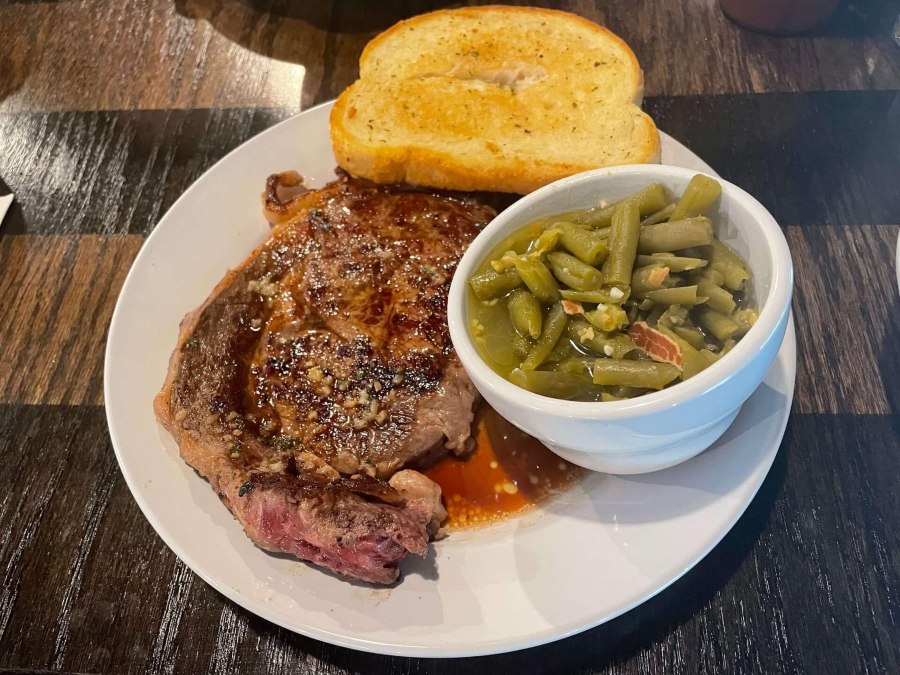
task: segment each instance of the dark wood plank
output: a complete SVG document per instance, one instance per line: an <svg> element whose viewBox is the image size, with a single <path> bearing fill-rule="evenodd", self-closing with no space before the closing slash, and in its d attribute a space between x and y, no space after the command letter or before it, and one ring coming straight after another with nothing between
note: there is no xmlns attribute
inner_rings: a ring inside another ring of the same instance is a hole
<svg viewBox="0 0 900 675"><path fill-rule="evenodd" d="M102 367L106 333L116 299L128 269L142 242L142 237L131 235L85 235L80 237L19 235L0 237L0 302L4 319L0 324L0 361L5 365L0 371L0 402L71 404L102 402Z"/></svg>
<svg viewBox="0 0 900 675"><path fill-rule="evenodd" d="M790 227L785 230L795 265L795 293L793 306L798 340L798 366L795 410L802 412L890 413L899 409L900 353L895 341L900 332L900 320L895 259L899 226L858 226L853 228L812 228Z"/></svg>
<svg viewBox="0 0 900 675"><path fill-rule="evenodd" d="M132 0L110 3L93 0L86 2L8 3L0 7L0 71L10 75L0 79L0 111L235 107L260 106L296 108L333 97L355 79L357 58L368 39L400 19L452 4L449 0L421 0L302 2L287 0ZM900 84L900 56L889 35L897 4L857 1L853 9L812 35L788 39L758 35L740 29L723 17L715 0L664 3L624 0L599 4L579 1L532 3L573 11L608 26L632 45L645 71L647 95L679 95L795 91L896 89Z"/></svg>
<svg viewBox="0 0 900 675"><path fill-rule="evenodd" d="M168 208L208 168L240 143L290 115L290 110L242 109L232 110L101 112L0 115L0 175L17 197L4 222L2 233L72 234L77 233L148 233Z"/></svg>
<svg viewBox="0 0 900 675"><path fill-rule="evenodd" d="M896 645L900 599L900 535L894 525L900 502L894 479L900 469L900 443L895 420L887 415L794 415L773 469L745 516L704 561L666 591L621 618L568 640L519 653L454 661L435 661L380 657L325 645L273 626L223 599L182 566L158 539L137 508L115 467L101 407L0 406L0 453L10 468L0 479L0 569L5 570L0 595L0 666L106 673L216 672L407 673L554 672L558 673L725 672L895 672L900 666Z"/></svg>
<svg viewBox="0 0 900 675"><path fill-rule="evenodd" d="M13 76L0 89L0 108L9 111L38 110L185 108L259 105L299 107L305 91L307 100L317 92L330 3L307 3L313 23L300 18L268 16L239 1L205 2L158 0L131 0L111 4L96 0L91 2L31 3L0 7L0 60Z"/></svg>
<svg viewBox="0 0 900 675"><path fill-rule="evenodd" d="M644 106L662 128L693 150L723 176L757 197L783 225L842 225L895 223L900 213L900 194L893 176L900 175L900 99L897 92L774 94L748 96L686 97L649 99Z"/></svg>

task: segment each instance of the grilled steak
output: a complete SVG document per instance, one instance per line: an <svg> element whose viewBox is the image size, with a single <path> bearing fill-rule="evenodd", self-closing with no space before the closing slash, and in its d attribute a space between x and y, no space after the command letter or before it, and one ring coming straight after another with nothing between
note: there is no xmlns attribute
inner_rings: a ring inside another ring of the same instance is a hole
<svg viewBox="0 0 900 675"><path fill-rule="evenodd" d="M268 550L287 552L352 577L385 584L396 580L399 561L409 552L423 554L443 515L438 488L419 472L399 469L418 466L447 452L463 453L468 446L475 392L453 352L446 324L446 298L453 272L466 245L495 212L467 198L397 187L378 186L342 175L327 187L283 200L279 189L299 183L295 173L269 179L266 212L275 225L272 236L236 270L227 274L204 304L185 318L164 387L155 402L156 416L178 441L183 459L206 477L255 543Z"/></svg>

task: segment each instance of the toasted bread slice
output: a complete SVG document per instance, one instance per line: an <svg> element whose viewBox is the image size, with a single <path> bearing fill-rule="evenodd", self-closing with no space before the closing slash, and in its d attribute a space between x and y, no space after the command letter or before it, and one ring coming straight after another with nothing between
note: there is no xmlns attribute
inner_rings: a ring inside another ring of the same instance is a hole
<svg viewBox="0 0 900 675"><path fill-rule="evenodd" d="M634 54L622 40L609 31L585 19L565 12L523 7L487 6L438 11L403 21L373 39L361 54L359 79L340 96L331 114L331 139L338 164L350 173L382 183L399 182L450 189L526 193L567 175L602 166L659 161L659 135L651 118L641 111L642 74Z"/></svg>

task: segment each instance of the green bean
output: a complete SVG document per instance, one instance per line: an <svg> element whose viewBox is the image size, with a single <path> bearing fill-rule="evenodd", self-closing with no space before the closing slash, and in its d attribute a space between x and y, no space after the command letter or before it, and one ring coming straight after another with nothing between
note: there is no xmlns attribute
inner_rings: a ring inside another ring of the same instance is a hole
<svg viewBox="0 0 900 675"><path fill-rule="evenodd" d="M669 204L660 210L650 214L641 220L641 226L656 224L662 222L669 220L675 209L675 204Z"/></svg>
<svg viewBox="0 0 900 675"><path fill-rule="evenodd" d="M726 244L718 240L712 240L702 250L705 256L710 262L710 266L722 274L725 287L731 290L739 290L743 287L743 283L750 277L746 262L732 249Z"/></svg>
<svg viewBox="0 0 900 675"><path fill-rule="evenodd" d="M665 287L663 282L669 275L669 269L660 264L654 264L644 267L640 267L634 270L631 279L631 290L634 296L646 293L653 290L658 290Z"/></svg>
<svg viewBox="0 0 900 675"><path fill-rule="evenodd" d="M657 306L654 302L654 306L643 320L652 326L658 324L659 320L665 312L667 308L664 306Z"/></svg>
<svg viewBox="0 0 900 675"><path fill-rule="evenodd" d="M517 333L513 336L512 346L514 354L518 358L518 362L525 358L532 348L535 341Z"/></svg>
<svg viewBox="0 0 900 675"><path fill-rule="evenodd" d="M675 210L671 216L671 220L678 220L700 215L708 209L721 193L721 186L716 180L698 173L691 178L676 206Z"/></svg>
<svg viewBox="0 0 900 675"><path fill-rule="evenodd" d="M701 355L707 362L710 365L714 364L720 357L720 355L713 352L707 348L703 348L700 352Z"/></svg>
<svg viewBox="0 0 900 675"><path fill-rule="evenodd" d="M691 306L703 304L707 301L707 297L697 294L698 287L695 285L669 288L665 288L648 292L637 297L645 297L651 300L658 305L676 305Z"/></svg>
<svg viewBox="0 0 900 675"><path fill-rule="evenodd" d="M567 317L560 303L556 303L550 310L546 319L543 324L543 328L539 338L520 366L524 370L533 370L543 363L553 350L557 342L565 330Z"/></svg>
<svg viewBox="0 0 900 675"><path fill-rule="evenodd" d="M569 227L576 228L583 231L589 231L591 228L586 223L569 220L556 216L555 218L549 219L542 223L541 228L544 231L555 229L560 229L564 227ZM566 214L560 214L563 216Z"/></svg>
<svg viewBox="0 0 900 675"><path fill-rule="evenodd" d="M558 371L525 370L517 368L510 373L509 380L514 384L531 392L554 398L569 400L600 395L602 390L593 384L590 376Z"/></svg>
<svg viewBox="0 0 900 675"><path fill-rule="evenodd" d="M521 255L515 262L516 271L528 288L541 302L548 303L557 301L559 297L559 286L550 271L539 259Z"/></svg>
<svg viewBox="0 0 900 675"><path fill-rule="evenodd" d="M746 308L734 310L731 316L732 320L738 325L738 330L733 337L737 338L743 337L757 321L759 316L757 310Z"/></svg>
<svg viewBox="0 0 900 675"><path fill-rule="evenodd" d="M671 327L683 325L688 320L688 308L678 304L673 304L668 306L659 318L657 322L658 324Z"/></svg>
<svg viewBox="0 0 900 675"><path fill-rule="evenodd" d="M608 332L619 330L628 324L627 316L624 310L620 306L613 304L608 305L598 305L597 310L589 311L584 313L584 318L595 327L603 331Z"/></svg>
<svg viewBox="0 0 900 675"><path fill-rule="evenodd" d="M705 348L706 344L704 334L696 328L681 325L683 326L673 326L672 331L691 345L694 349L701 350Z"/></svg>
<svg viewBox="0 0 900 675"><path fill-rule="evenodd" d="M536 339L540 336L543 317L540 303L532 293L524 289L518 289L511 293L508 300L508 308L511 321L519 334Z"/></svg>
<svg viewBox="0 0 900 675"><path fill-rule="evenodd" d="M604 207L600 207L590 210L580 220L594 228L610 226L614 214L622 204L629 200L636 203L640 216L651 214L661 210L667 205L669 198L665 188L660 184L651 184L621 200Z"/></svg>
<svg viewBox="0 0 900 675"><path fill-rule="evenodd" d="M609 257L604 268L604 280L607 285L622 288L630 285L641 230L639 222L639 209L636 201L625 201L616 211L612 219L609 246Z"/></svg>
<svg viewBox="0 0 900 675"><path fill-rule="evenodd" d="M707 303L708 307L724 315L729 315L735 310L735 302L732 295L727 291L720 287L706 280L702 280L697 284L698 292L708 298Z"/></svg>
<svg viewBox="0 0 900 675"><path fill-rule="evenodd" d="M723 342L733 337L739 328L738 324L730 318L712 309L700 307L695 310L695 316L697 321L702 328L710 333L717 339Z"/></svg>
<svg viewBox="0 0 900 675"><path fill-rule="evenodd" d="M522 284L522 279L518 273L514 270L507 270L499 273L490 269L479 275L472 277L469 281L471 287L476 297L480 300L489 300L501 297Z"/></svg>
<svg viewBox="0 0 900 675"><path fill-rule="evenodd" d="M680 376L682 370L670 364L647 361L597 359L594 364L593 373L593 380L595 384L606 385L620 385L660 390Z"/></svg>
<svg viewBox="0 0 900 675"><path fill-rule="evenodd" d="M559 229L554 228L542 232L537 239L532 242L529 246L528 252L533 253L542 254L547 253L555 249L560 239L561 233Z"/></svg>
<svg viewBox="0 0 900 675"><path fill-rule="evenodd" d="M636 266L644 266L656 264L662 264L669 268L672 273L680 273L695 270L706 267L707 261L700 258L684 257L677 256L671 253L656 253L649 255L639 255L637 258Z"/></svg>
<svg viewBox="0 0 900 675"><path fill-rule="evenodd" d="M648 226L641 228L638 251L643 254L647 254L676 251L690 247L709 244L713 239L712 227L709 219L704 217L692 217Z"/></svg>
<svg viewBox="0 0 900 675"><path fill-rule="evenodd" d="M561 289L560 293L564 299L580 302L607 304L614 304L624 302L628 298L628 294L623 291L620 297L617 293L615 298L610 291L600 289L588 291L580 291L565 289Z"/></svg>
<svg viewBox="0 0 900 675"><path fill-rule="evenodd" d="M607 241L595 231L581 229L574 225L567 223L560 223L556 225L560 232L559 243L567 250L585 263L591 265L599 265L608 257Z"/></svg>
<svg viewBox="0 0 900 675"><path fill-rule="evenodd" d="M586 357L572 357L561 361L553 368L557 372L563 372L578 375L587 375L589 378L591 373L590 369L593 363L593 359Z"/></svg>
<svg viewBox="0 0 900 675"><path fill-rule="evenodd" d="M637 348L633 341L627 335L620 333L611 335L594 328L585 319L577 318L569 321L566 327L566 336L573 342L594 353L604 355L614 359L621 359Z"/></svg>
<svg viewBox="0 0 900 675"><path fill-rule="evenodd" d="M737 344L737 340L733 339L729 339L724 342L723 347L720 353L720 357L723 356L732 350Z"/></svg>
<svg viewBox="0 0 900 675"><path fill-rule="evenodd" d="M615 386L611 388L611 393L621 399L628 399L640 396L650 392L651 390L647 388L634 387L628 386Z"/></svg>
<svg viewBox="0 0 900 675"><path fill-rule="evenodd" d="M581 351L577 349L569 340L560 338L557 342L551 353L544 362L554 362L558 363L564 361L581 356ZM566 324L568 326L568 317Z"/></svg>
<svg viewBox="0 0 900 675"><path fill-rule="evenodd" d="M693 283L698 283L702 280L705 280L717 286L722 287L724 284L724 276L717 270L710 268L690 272L686 277Z"/></svg>
<svg viewBox="0 0 900 675"><path fill-rule="evenodd" d="M694 348L691 344L672 329L665 326L658 325L656 329L677 343L682 355L682 363L681 365L683 373L682 379L686 380L700 372L709 366L707 359L702 355L701 350Z"/></svg>
<svg viewBox="0 0 900 675"><path fill-rule="evenodd" d="M611 402L625 400L623 397L619 397L604 391L601 395L601 402Z"/></svg>
<svg viewBox="0 0 900 675"><path fill-rule="evenodd" d="M560 252L555 252L546 256L555 277L568 287L581 291L589 291L598 289L603 284L603 277L597 269L583 262L574 256Z"/></svg>

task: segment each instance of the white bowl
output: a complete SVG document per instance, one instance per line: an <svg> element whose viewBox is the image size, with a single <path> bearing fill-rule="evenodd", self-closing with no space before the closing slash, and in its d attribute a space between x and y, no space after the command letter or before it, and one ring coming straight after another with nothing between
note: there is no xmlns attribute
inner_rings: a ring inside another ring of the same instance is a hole
<svg viewBox="0 0 900 675"><path fill-rule="evenodd" d="M791 254L778 224L760 203L742 189L719 178L723 191L717 210L710 214L717 237L734 248L746 259L751 270L750 293L760 310L759 320L733 350L710 367L685 382L631 400L612 402L575 402L544 397L515 386L488 367L477 352L468 329L467 282L483 259L505 238L537 218L595 205L601 200L616 201L653 182L663 183L674 195L680 194L696 171L661 165L631 165L595 170L560 180L524 197L496 217L475 239L461 260L451 286L448 303L448 322L454 347L467 373L488 403L504 417L568 461L593 470L619 474L645 473L676 465L700 453L720 437L735 418L741 406L764 379L781 345L789 315L793 283Z"/></svg>

